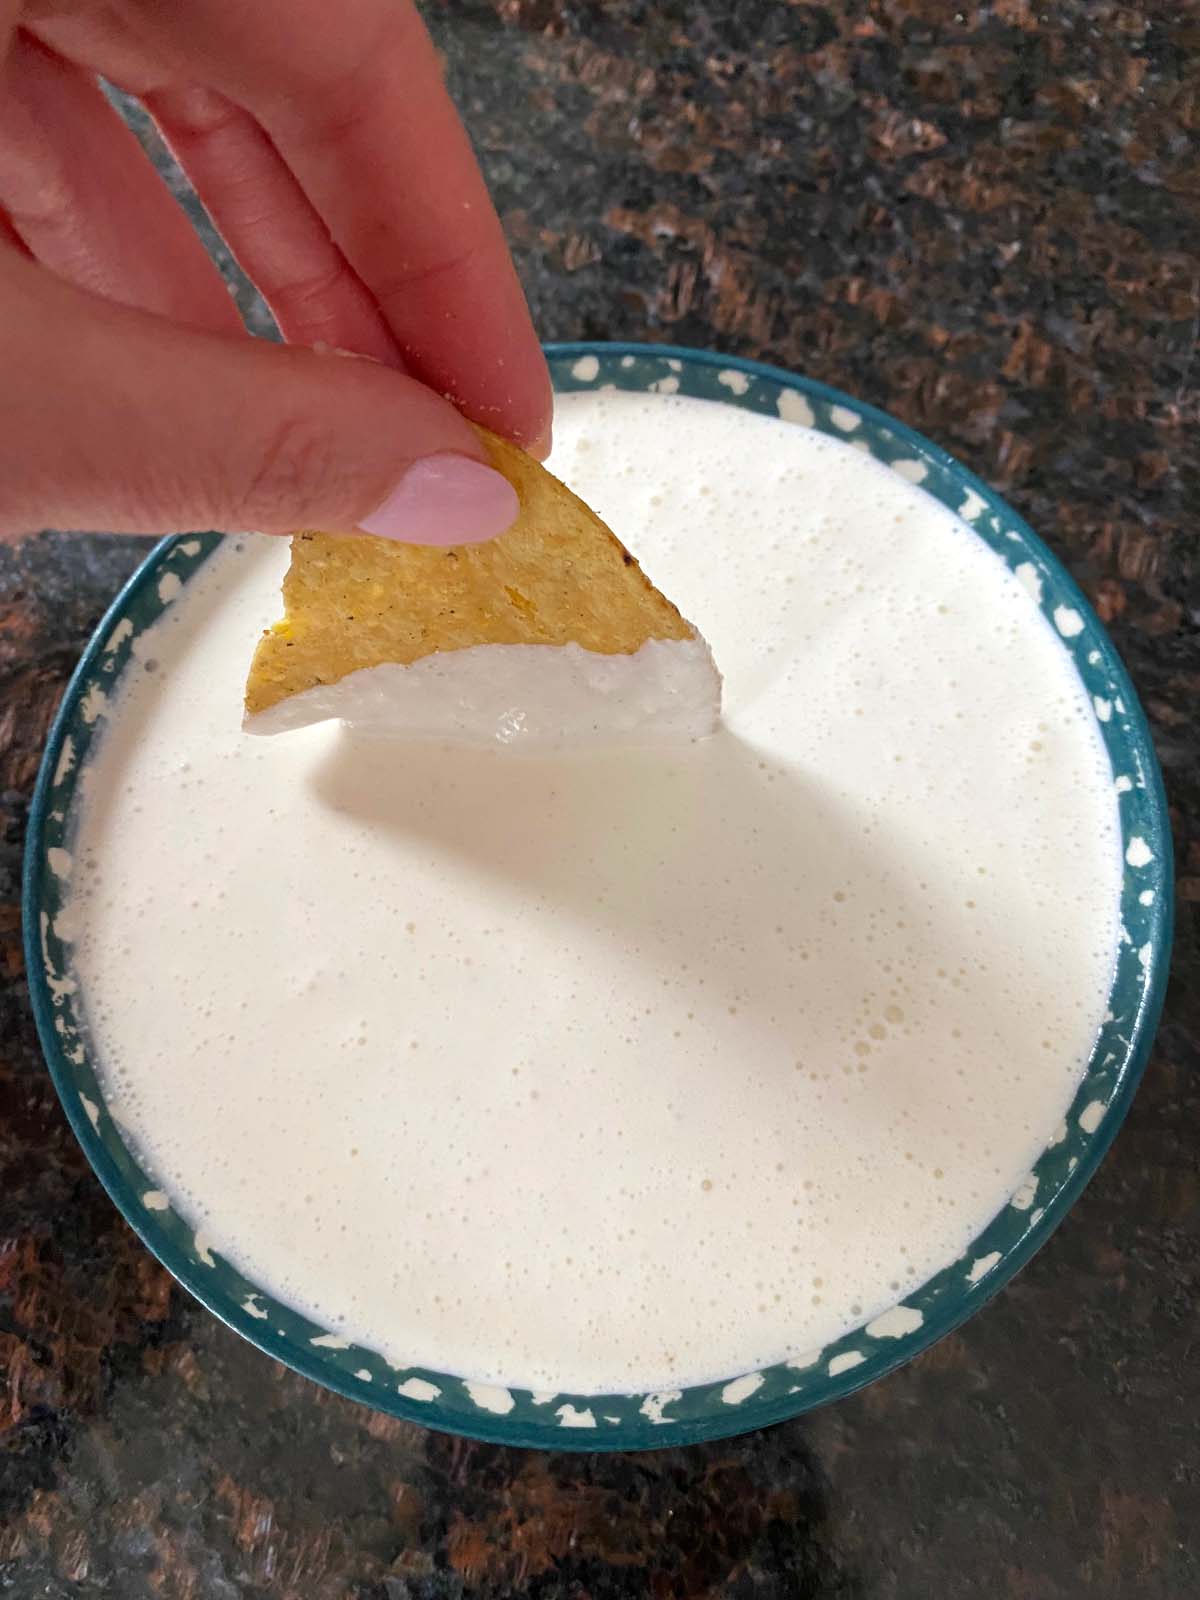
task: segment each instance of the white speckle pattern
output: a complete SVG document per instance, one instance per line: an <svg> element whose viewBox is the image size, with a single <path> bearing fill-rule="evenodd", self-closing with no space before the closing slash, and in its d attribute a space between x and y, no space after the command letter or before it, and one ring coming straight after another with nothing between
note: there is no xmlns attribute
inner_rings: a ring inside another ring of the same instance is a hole
<svg viewBox="0 0 1200 1600"><path fill-rule="evenodd" d="M631 369L635 364L635 357L631 355L626 355L621 358L620 366L624 369Z"/></svg>
<svg viewBox="0 0 1200 1600"><path fill-rule="evenodd" d="M572 376L579 382L593 383L599 374L599 359L593 354L587 354L577 359L571 369Z"/></svg>
<svg viewBox="0 0 1200 1600"><path fill-rule="evenodd" d="M1130 840L1125 853L1125 858L1129 866L1138 869L1148 866L1154 859L1154 855L1145 839L1139 835L1133 835Z"/></svg>
<svg viewBox="0 0 1200 1600"><path fill-rule="evenodd" d="M923 1313L915 1308L899 1304L876 1318L865 1327L865 1334L876 1339L902 1337L914 1332L923 1325Z"/></svg>
<svg viewBox="0 0 1200 1600"><path fill-rule="evenodd" d="M558 1397L556 1391L536 1391L530 1394L531 1403L535 1406L543 1406L548 1404Z"/></svg>
<svg viewBox="0 0 1200 1600"><path fill-rule="evenodd" d="M679 392L679 379L672 375L667 375L650 384L651 391L660 394L670 395Z"/></svg>
<svg viewBox="0 0 1200 1600"><path fill-rule="evenodd" d="M578 1410L568 1402L557 1409L556 1413L561 1427L594 1428L596 1424L595 1416L590 1409Z"/></svg>
<svg viewBox="0 0 1200 1600"><path fill-rule="evenodd" d="M1098 1100L1089 1103L1078 1118L1079 1127L1086 1133L1091 1134L1095 1132L1099 1126L1106 1109L1105 1103Z"/></svg>
<svg viewBox="0 0 1200 1600"><path fill-rule="evenodd" d="M725 1405L732 1406L741 1404L758 1390L764 1381L763 1373L755 1372L745 1375L725 1385L721 1392L721 1400Z"/></svg>
<svg viewBox="0 0 1200 1600"><path fill-rule="evenodd" d="M257 1295L251 1294L242 1301L242 1309L252 1317L258 1320L266 1320L268 1316L267 1310L259 1304Z"/></svg>
<svg viewBox="0 0 1200 1600"><path fill-rule="evenodd" d="M1156 897L1156 892L1152 889L1147 889L1139 892L1138 899L1140 904L1147 907L1153 905Z"/></svg>
<svg viewBox="0 0 1200 1600"><path fill-rule="evenodd" d="M157 590L160 601L165 605L174 601L182 591L183 585L181 577L176 572L165 572L158 582Z"/></svg>
<svg viewBox="0 0 1200 1600"><path fill-rule="evenodd" d="M808 1352L792 1358L785 1362L788 1368L794 1370L807 1370L815 1366L820 1360L823 1354L823 1348L817 1348Z"/></svg>
<svg viewBox="0 0 1200 1600"><path fill-rule="evenodd" d="M831 408L830 419L834 426L844 433L855 432L861 425L861 416L856 412L844 406L836 405Z"/></svg>
<svg viewBox="0 0 1200 1600"><path fill-rule="evenodd" d="M200 1263L209 1268L214 1268L216 1264L211 1251L211 1241L201 1229L194 1232L193 1247Z"/></svg>
<svg viewBox="0 0 1200 1600"><path fill-rule="evenodd" d="M839 1355L830 1360L827 1367L827 1372L830 1377L835 1377L855 1368L864 1362L865 1356L863 1352L855 1350L850 1350Z"/></svg>
<svg viewBox="0 0 1200 1600"><path fill-rule="evenodd" d="M350 1341L343 1336L326 1333L310 1338L310 1344L314 1347L335 1350L342 1350L350 1348Z"/></svg>
<svg viewBox="0 0 1200 1600"><path fill-rule="evenodd" d="M53 1000L56 1005L60 1004L68 997L76 992L77 985L74 979L60 975L49 955L47 937L49 930L49 917L44 910L39 913L39 926L44 975Z"/></svg>
<svg viewBox="0 0 1200 1600"><path fill-rule="evenodd" d="M665 1408L683 1398L681 1390L672 1390L650 1394L645 1396L639 1409L640 1414L656 1425L669 1424L676 1419L664 1415Z"/></svg>
<svg viewBox="0 0 1200 1600"><path fill-rule="evenodd" d="M971 1284L976 1284L992 1270L1001 1261L1001 1252L993 1251L975 1259L967 1275L967 1281Z"/></svg>
<svg viewBox="0 0 1200 1600"><path fill-rule="evenodd" d="M1114 785L1115 791L1118 795L1131 792L1133 786L1132 779L1127 775L1120 775L1116 777Z"/></svg>
<svg viewBox="0 0 1200 1600"><path fill-rule="evenodd" d="M86 1095L80 1094L80 1102L94 1130L98 1127L99 1117L99 1106Z"/></svg>
<svg viewBox="0 0 1200 1600"><path fill-rule="evenodd" d="M116 652L124 641L131 637L133 633L133 622L127 617L122 619L113 630L104 644L103 654L110 655Z"/></svg>
<svg viewBox="0 0 1200 1600"><path fill-rule="evenodd" d="M669 370L674 373L678 373L682 371L682 362L676 358L667 358L666 363Z"/></svg>
<svg viewBox="0 0 1200 1600"><path fill-rule="evenodd" d="M365 1368L360 1368L355 1371L355 1376L362 1381L369 1382L374 1381L371 1372Z"/></svg>
<svg viewBox="0 0 1200 1600"><path fill-rule="evenodd" d="M908 481L919 485L928 476L928 468L926 463L916 458L897 459L891 463L892 470Z"/></svg>
<svg viewBox="0 0 1200 1600"><path fill-rule="evenodd" d="M108 708L108 703L106 694L98 685L93 683L86 692L81 703L81 714L85 723L92 725L102 716L107 714Z"/></svg>
<svg viewBox="0 0 1200 1600"><path fill-rule="evenodd" d="M199 540L187 540L179 547L182 554L189 559L193 558L200 553L201 547Z"/></svg>
<svg viewBox="0 0 1200 1600"><path fill-rule="evenodd" d="M160 1190L149 1190L142 1195L142 1204L148 1210L155 1212L163 1212L169 1209L170 1201L166 1193Z"/></svg>
<svg viewBox="0 0 1200 1600"><path fill-rule="evenodd" d="M782 420L812 428L815 424L815 416L809 403L803 394L791 389L785 389L780 392L776 404L777 413Z"/></svg>
<svg viewBox="0 0 1200 1600"><path fill-rule="evenodd" d="M1153 953L1152 945L1148 942L1138 948L1137 956L1139 964L1144 971L1148 971Z"/></svg>
<svg viewBox="0 0 1200 1600"><path fill-rule="evenodd" d="M1113 708L1111 701L1103 697L1093 696L1093 703L1097 719L1102 723L1106 723L1111 720Z"/></svg>
<svg viewBox="0 0 1200 1600"><path fill-rule="evenodd" d="M749 377L741 371L731 369L723 371L718 374L718 382L738 397L746 394L750 385Z"/></svg>
<svg viewBox="0 0 1200 1600"><path fill-rule="evenodd" d="M53 779L53 787L59 787L69 775L73 768L75 759L74 743L68 734L63 741Z"/></svg>
<svg viewBox="0 0 1200 1600"><path fill-rule="evenodd" d="M427 1380L417 1377L411 1377L397 1386L397 1392L406 1398L423 1403L428 1403L438 1398L442 1392L439 1386Z"/></svg>
<svg viewBox="0 0 1200 1600"><path fill-rule="evenodd" d="M981 515L985 508L985 502L981 496L973 490L968 490L958 512L959 517L964 521L973 522Z"/></svg>
<svg viewBox="0 0 1200 1600"><path fill-rule="evenodd" d="M1038 1186L1038 1177L1034 1174L1030 1174L1013 1195L1010 1203L1013 1208L1019 1211L1028 1211L1032 1205Z"/></svg>
<svg viewBox="0 0 1200 1600"><path fill-rule="evenodd" d="M1076 609L1064 606L1055 607L1053 615L1055 625L1062 636L1068 639L1078 636L1083 631L1084 621Z"/></svg>
<svg viewBox="0 0 1200 1600"><path fill-rule="evenodd" d="M47 864L51 872L57 879L64 880L70 876L72 866L72 859L69 852L59 847L50 847L46 854Z"/></svg>
<svg viewBox="0 0 1200 1600"><path fill-rule="evenodd" d="M1018 580L1036 602L1041 603L1043 588L1042 579L1035 565L1031 562L1025 562L1018 565L1013 571Z"/></svg>
<svg viewBox="0 0 1200 1600"><path fill-rule="evenodd" d="M464 1387L472 1402L480 1409L498 1415L507 1415L515 1405L514 1397L508 1389L497 1386L479 1383L465 1382Z"/></svg>

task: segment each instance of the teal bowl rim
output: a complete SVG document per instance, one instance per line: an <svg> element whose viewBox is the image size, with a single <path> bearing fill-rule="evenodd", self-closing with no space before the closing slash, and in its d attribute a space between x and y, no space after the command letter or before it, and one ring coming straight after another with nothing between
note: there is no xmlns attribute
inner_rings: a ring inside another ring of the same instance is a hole
<svg viewBox="0 0 1200 1600"><path fill-rule="evenodd" d="M787 391L822 413L828 433L833 408L876 430L878 438L979 505L992 521L992 532L975 528L996 549L1003 529L1081 624L1077 638L1120 711L1119 727L1100 730L1127 750L1139 782L1120 794L1122 802L1136 803L1136 826L1151 847L1152 870L1136 881L1154 890L1141 926L1139 997L1125 1025L1124 1053L1103 1064L1106 1098L1046 1203L1035 1210L1020 1190L958 1261L902 1297L901 1308L946 1281L915 1329L880 1338L858 1328L818 1353L821 1361L839 1349L821 1376L803 1361L788 1365L796 1384L773 1382L783 1365L669 1395L587 1396L487 1389L486 1404L467 1395L465 1381L413 1368L391 1368L372 1352L343 1352L326 1333L319 1348L301 1335L317 1327L278 1305L216 1255L215 1264L248 1293L240 1304L216 1283L197 1238L189 1251L172 1214L147 1211L126 1167L154 1184L127 1149L121 1163L102 1135L97 1107L86 1104L77 1075L87 1051L68 1057L61 988L56 1001L53 966L44 946L42 915L55 896L47 863L48 836L66 839L70 799L54 802L65 738L78 726L85 687L97 681L118 624L186 545L204 560L221 541L218 535L172 535L157 543L113 600L75 668L49 732L31 804L25 850L22 893L25 955L35 1022L52 1079L74 1134L114 1204L148 1249L204 1307L267 1354L346 1398L424 1426L506 1445L580 1451L650 1449L711 1440L758 1429L842 1398L912 1359L975 1314L1045 1243L1097 1169L1126 1114L1149 1055L1167 984L1173 927L1173 854L1166 799L1149 727L1123 663L1079 586L1051 550L1003 500L939 446L885 413L835 389L757 361L678 346L584 341L545 345L559 392L583 389L632 369L636 389L686 373L686 387L707 387L711 397L773 414ZM1025 1218L1022 1232L994 1258L985 1251L965 1274L962 1268L1015 1206ZM746 390L713 392L712 370L746 379ZM1099 1043L1069 1115L1074 1118L1092 1078ZM594 356L598 369L582 377L565 366ZM437 1391L432 1397L412 1398L413 1382ZM387 1375L405 1373L406 1395ZM350 1362L361 1358L372 1365L352 1372ZM1122 846L1129 826L1122 803ZM584 1427L576 1418L601 1412ZM119 675L110 660L106 683ZM280 1314L269 1319L261 1301ZM685 1414L662 1415L680 1404Z"/></svg>

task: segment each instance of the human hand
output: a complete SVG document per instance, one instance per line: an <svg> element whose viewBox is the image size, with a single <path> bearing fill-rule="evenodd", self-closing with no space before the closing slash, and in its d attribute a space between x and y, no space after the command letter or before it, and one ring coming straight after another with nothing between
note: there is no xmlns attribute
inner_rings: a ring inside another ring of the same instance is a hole
<svg viewBox="0 0 1200 1600"><path fill-rule="evenodd" d="M543 455L548 451L551 402L548 374L498 222L421 20L405 0L0 0L0 537L47 525L129 531L355 528L421 543L462 543L500 533L517 511L512 488L490 468L469 417ZM186 218L97 84L98 73L142 99L229 245L272 309L288 347L248 338L224 284ZM374 359L336 360L333 351Z"/></svg>

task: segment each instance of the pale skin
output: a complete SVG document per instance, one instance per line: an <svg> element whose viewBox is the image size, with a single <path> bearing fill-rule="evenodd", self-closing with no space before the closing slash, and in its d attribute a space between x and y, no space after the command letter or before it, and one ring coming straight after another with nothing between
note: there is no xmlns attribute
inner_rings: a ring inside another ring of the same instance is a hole
<svg viewBox="0 0 1200 1600"><path fill-rule="evenodd" d="M466 418L546 455L552 401L547 371L502 232L424 26L405 0L31 0L0 0L0 539L45 526L121 531L359 529L432 543L493 536L510 520L516 505ZM142 99L230 247L273 311L287 347L248 337L224 284L184 214L98 86L101 75Z"/></svg>

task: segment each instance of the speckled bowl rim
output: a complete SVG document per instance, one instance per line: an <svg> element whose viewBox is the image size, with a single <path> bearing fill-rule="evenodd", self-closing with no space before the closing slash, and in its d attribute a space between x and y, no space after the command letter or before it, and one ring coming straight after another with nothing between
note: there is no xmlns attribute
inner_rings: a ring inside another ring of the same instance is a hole
<svg viewBox="0 0 1200 1600"><path fill-rule="evenodd" d="M1073 578L1023 520L982 482L937 446L883 412L821 384L754 361L673 346L584 342L546 346L557 391L614 387L694 394L812 425L841 439L865 440L869 449L959 511L1014 570L1019 566L1066 644L1093 700L1118 781L1123 850L1130 851L1122 891L1124 928L1110 1014L1068 1118L1023 1185L960 1259L906 1296L894 1311L807 1357L711 1384L650 1395L588 1396L495 1389L419 1368L394 1368L372 1351L351 1346L266 1295L194 1234L131 1153L107 1109L88 1056L83 1016L75 1014L64 947L52 928L62 892L48 853L68 845L74 779L98 723L95 694L116 681L127 658L134 610L145 627L179 589L171 574L183 581L222 542L218 535L172 536L157 544L112 603L79 662L50 731L33 798L27 836L22 899L26 957L34 1015L48 1067L72 1128L111 1199L148 1248L205 1307L265 1352L341 1395L415 1423L509 1445L581 1450L656 1448L724 1437L780 1421L847 1395L903 1364L976 1313L1046 1241L1096 1170L1124 1117L1144 1068L1162 1005L1169 967L1173 909L1172 846L1161 775L1144 715L1118 654Z"/></svg>

